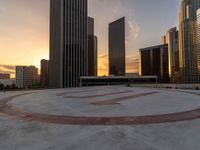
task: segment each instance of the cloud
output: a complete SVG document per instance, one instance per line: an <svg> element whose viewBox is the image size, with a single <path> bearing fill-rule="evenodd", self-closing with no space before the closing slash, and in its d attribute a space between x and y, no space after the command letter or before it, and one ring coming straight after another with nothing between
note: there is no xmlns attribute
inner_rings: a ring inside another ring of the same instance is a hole
<svg viewBox="0 0 200 150"><path fill-rule="evenodd" d="M133 73L138 72L139 64L139 59L134 57L135 56L127 56L126 59L126 68L127 72L130 72L132 73L135 72Z"/></svg>
<svg viewBox="0 0 200 150"><path fill-rule="evenodd" d="M108 75L108 55L104 53L103 53L99 55L98 60L98 74L99 76Z"/></svg>
<svg viewBox="0 0 200 150"><path fill-rule="evenodd" d="M89 15L93 16L95 19L95 30L99 40L99 46L101 50L107 50L108 44L108 24L120 18L125 16L126 20L126 45L127 51L131 51L135 50L135 40L140 36L141 32L141 28L138 23L135 17L133 8L129 6L133 5L132 4L132 1L116 0L89 0ZM129 7L126 6L128 5Z"/></svg>
<svg viewBox="0 0 200 150"><path fill-rule="evenodd" d="M39 67L40 65L39 63L41 58L47 58L48 60L49 40L49 0L4 0L0 1L0 20L4 20L0 24L0 42L1 40L0 48L0 52L1 58L0 63L3 64L26 65L34 65ZM1 65L1 71L7 71L4 65ZM13 70L10 71L13 72Z"/></svg>
<svg viewBox="0 0 200 150"><path fill-rule="evenodd" d="M127 21L128 23L127 22L129 30L130 35L129 36L134 38L132 39L137 39L139 37L140 33L140 28L138 24L133 21L129 20Z"/></svg>
<svg viewBox="0 0 200 150"><path fill-rule="evenodd" d="M104 59L108 57L108 55L106 54L100 54L99 57L99 59Z"/></svg>
<svg viewBox="0 0 200 150"><path fill-rule="evenodd" d="M4 73L15 74L15 66L9 65L0 64L0 73Z"/></svg>
<svg viewBox="0 0 200 150"><path fill-rule="evenodd" d="M139 65L139 59L135 56L127 56L126 59L126 72L129 73L138 73ZM99 73L100 76L104 75L108 75L108 55L104 53L103 53L99 55L98 59L99 65L98 63Z"/></svg>

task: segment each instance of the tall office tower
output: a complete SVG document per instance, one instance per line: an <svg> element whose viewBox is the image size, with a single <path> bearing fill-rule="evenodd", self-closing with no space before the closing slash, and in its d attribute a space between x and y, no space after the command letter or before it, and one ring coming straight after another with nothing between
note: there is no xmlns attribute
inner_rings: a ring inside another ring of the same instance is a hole
<svg viewBox="0 0 200 150"><path fill-rule="evenodd" d="M97 38L94 34L94 19L90 17L88 17L88 76L97 76Z"/></svg>
<svg viewBox="0 0 200 150"><path fill-rule="evenodd" d="M200 9L198 9L197 12L197 40L196 51L197 55L196 53L197 57L197 61L198 75L198 81L200 84Z"/></svg>
<svg viewBox="0 0 200 150"><path fill-rule="evenodd" d="M38 68L37 68L34 66L16 66L16 86L19 88L32 88L34 86L38 85L39 81Z"/></svg>
<svg viewBox="0 0 200 150"><path fill-rule="evenodd" d="M182 0L181 3L179 17L179 47L180 65L181 81L185 83L197 83L198 81L198 72L197 59L199 54L200 53L196 52L200 50L196 47L197 37L196 39L197 30L196 26L197 22L197 9L200 8L200 0Z"/></svg>
<svg viewBox="0 0 200 150"><path fill-rule="evenodd" d="M79 77L87 75L87 62L88 64L87 55L88 36L87 29L87 0L51 0L50 3L50 63L49 67L50 71L50 87L53 88L77 87L79 84Z"/></svg>
<svg viewBox="0 0 200 150"><path fill-rule="evenodd" d="M169 82L169 78L168 61L168 45L167 44L161 45L145 48L139 50L139 75L142 76L154 76L154 75L158 76L159 81L164 83L168 83Z"/></svg>
<svg viewBox="0 0 200 150"><path fill-rule="evenodd" d="M109 24L109 75L121 76L125 76L126 72L125 66L126 68L125 51L125 17L122 18Z"/></svg>
<svg viewBox="0 0 200 150"><path fill-rule="evenodd" d="M166 44L168 44L168 55L169 61L168 59L169 67L169 76L170 80L172 83L176 83L179 82L179 45L178 36L178 32L176 28L176 27L169 29L166 34Z"/></svg>
<svg viewBox="0 0 200 150"><path fill-rule="evenodd" d="M42 61L41 59L41 72L40 77L41 87L48 87L49 79L49 60L47 60L43 59Z"/></svg>

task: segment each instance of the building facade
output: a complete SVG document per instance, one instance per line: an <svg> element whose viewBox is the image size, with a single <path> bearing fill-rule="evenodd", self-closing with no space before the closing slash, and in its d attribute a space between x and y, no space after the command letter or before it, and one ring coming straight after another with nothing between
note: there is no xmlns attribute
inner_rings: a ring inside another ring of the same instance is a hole
<svg viewBox="0 0 200 150"><path fill-rule="evenodd" d="M166 44L168 44L168 56L169 60L168 58L169 70L169 76L170 80L172 83L176 83L179 82L179 47L178 32L176 27L169 29L166 34Z"/></svg>
<svg viewBox="0 0 200 150"><path fill-rule="evenodd" d="M200 0L182 0L181 3L179 17L179 48L180 68L180 76L181 82L186 83L195 83L199 82L199 78L198 69L197 59L199 58L199 49L197 46L197 11L200 7Z"/></svg>
<svg viewBox="0 0 200 150"><path fill-rule="evenodd" d="M38 68L37 68L34 66L16 66L16 86L19 88L31 88L35 86L38 86L39 85L39 81Z"/></svg>
<svg viewBox="0 0 200 150"><path fill-rule="evenodd" d="M200 9L198 9L197 12L197 38L196 49L197 61L198 75L198 81L200 84Z"/></svg>
<svg viewBox="0 0 200 150"><path fill-rule="evenodd" d="M0 84L3 84L5 88L7 86L13 87L11 86L16 85L16 80L14 79L0 79Z"/></svg>
<svg viewBox="0 0 200 150"><path fill-rule="evenodd" d="M168 45L166 44L162 45L161 45L145 48L139 50L139 75L142 76L157 76L160 82L167 83L169 82L169 78L168 61Z"/></svg>
<svg viewBox="0 0 200 150"><path fill-rule="evenodd" d="M87 6L87 0L51 0L50 3L50 66L49 64L50 73L49 86L52 88L57 88L74 87L78 86L80 76L86 76L88 72L88 60L87 58L88 54L87 50L88 46L87 17Z"/></svg>
<svg viewBox="0 0 200 150"><path fill-rule="evenodd" d="M10 79L10 74L0 73L0 79Z"/></svg>
<svg viewBox="0 0 200 150"><path fill-rule="evenodd" d="M98 76L98 37L96 36L94 36L94 65L95 63L94 68L94 76Z"/></svg>
<svg viewBox="0 0 200 150"><path fill-rule="evenodd" d="M125 76L126 72L126 68L125 43L125 17L122 18L109 24L109 75L120 76Z"/></svg>
<svg viewBox="0 0 200 150"><path fill-rule="evenodd" d="M88 76L97 76L97 69L98 71L97 66L98 62L97 61L98 50L97 49L98 45L97 42L97 38L94 34L94 19L90 17L88 17Z"/></svg>
<svg viewBox="0 0 200 150"><path fill-rule="evenodd" d="M43 59L42 61L41 59L41 68L40 79L41 87L48 87L49 83L49 60L47 60Z"/></svg>

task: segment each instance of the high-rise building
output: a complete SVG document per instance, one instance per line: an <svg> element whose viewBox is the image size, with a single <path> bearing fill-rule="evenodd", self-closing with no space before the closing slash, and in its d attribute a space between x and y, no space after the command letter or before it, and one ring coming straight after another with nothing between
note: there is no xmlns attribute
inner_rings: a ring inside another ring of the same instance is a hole
<svg viewBox="0 0 200 150"><path fill-rule="evenodd" d="M199 82L198 68L197 61L199 53L199 50L196 45L197 39L197 11L200 7L200 0L182 0L181 3L179 17L179 48L180 68L180 76L181 82L188 83L195 83Z"/></svg>
<svg viewBox="0 0 200 150"><path fill-rule="evenodd" d="M178 36L178 32L176 28L176 27L169 29L166 34L166 44L168 44L168 55L169 61L168 59L169 67L169 74L170 80L172 83L176 83L179 82L179 45Z"/></svg>
<svg viewBox="0 0 200 150"><path fill-rule="evenodd" d="M0 79L10 79L10 74L2 73L0 73Z"/></svg>
<svg viewBox="0 0 200 150"><path fill-rule="evenodd" d="M197 38L196 49L197 61L198 75L198 81L200 84L200 9L198 9L197 12Z"/></svg>
<svg viewBox="0 0 200 150"><path fill-rule="evenodd" d="M47 60L43 59L42 61L41 59L41 71L40 78L41 86L44 87L48 87L49 83L49 60Z"/></svg>
<svg viewBox="0 0 200 150"><path fill-rule="evenodd" d="M166 44L162 45L161 45L145 48L139 50L139 75L142 76L157 76L160 82L167 83L169 82L169 78L168 61L168 45Z"/></svg>
<svg viewBox="0 0 200 150"><path fill-rule="evenodd" d="M88 17L88 35L94 35L94 18L90 17Z"/></svg>
<svg viewBox="0 0 200 150"><path fill-rule="evenodd" d="M97 76L97 56L98 55L97 52L98 54L97 50L98 52L97 47L97 38L94 34L94 19L90 17L88 17L88 76Z"/></svg>
<svg viewBox="0 0 200 150"><path fill-rule="evenodd" d="M109 24L109 75L120 76L125 76L126 72L125 66L126 68L125 50L125 17L122 18Z"/></svg>
<svg viewBox="0 0 200 150"><path fill-rule="evenodd" d="M87 66L88 60L87 58L88 54L87 50L88 46L87 17L87 0L51 0L50 3L50 63L49 67L50 71L50 77L49 81L51 88L72 87L78 86L79 82L79 78L82 76L86 76L88 71Z"/></svg>
<svg viewBox="0 0 200 150"><path fill-rule="evenodd" d="M31 87L35 86L39 84L39 81L38 68L37 68L34 66L16 66L16 86L19 88L33 88Z"/></svg>

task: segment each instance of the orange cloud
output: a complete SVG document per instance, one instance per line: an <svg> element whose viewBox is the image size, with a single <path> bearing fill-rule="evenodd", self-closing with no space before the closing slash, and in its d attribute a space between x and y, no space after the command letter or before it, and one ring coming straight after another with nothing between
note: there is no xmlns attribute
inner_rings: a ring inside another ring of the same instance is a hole
<svg viewBox="0 0 200 150"><path fill-rule="evenodd" d="M98 65L99 63L98 68L99 72L98 73L99 76L108 75L108 55L103 53L99 55L98 60ZM139 59L133 56L127 56L126 59L126 72L129 73L138 73L139 65Z"/></svg>
<svg viewBox="0 0 200 150"><path fill-rule="evenodd" d="M138 73L139 65L139 59L134 57L135 56L127 56L126 59L126 69L127 71L125 72L130 73Z"/></svg>
<svg viewBox="0 0 200 150"><path fill-rule="evenodd" d="M9 65L0 64L0 73L6 73L11 74L11 77L14 77L15 75L15 66Z"/></svg>
<svg viewBox="0 0 200 150"><path fill-rule="evenodd" d="M100 54L98 58L98 76L101 76L108 75L108 55L106 54Z"/></svg>

